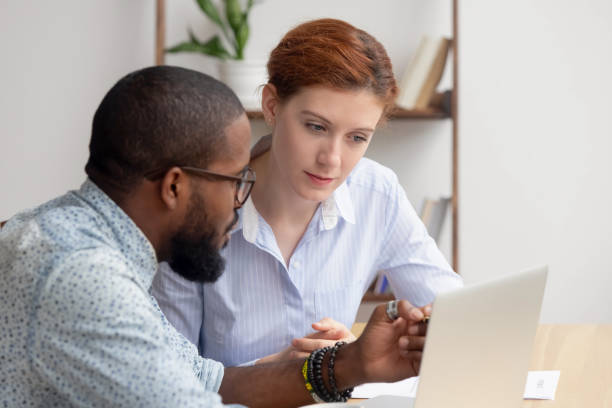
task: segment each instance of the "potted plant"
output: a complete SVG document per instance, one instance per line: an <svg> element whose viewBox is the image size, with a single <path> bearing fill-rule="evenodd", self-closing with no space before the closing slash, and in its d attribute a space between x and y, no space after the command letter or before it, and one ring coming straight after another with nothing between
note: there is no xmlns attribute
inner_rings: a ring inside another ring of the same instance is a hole
<svg viewBox="0 0 612 408"><path fill-rule="evenodd" d="M219 27L221 32L202 42L189 27L188 32L189 40L166 49L167 53L193 52L214 57L219 59L219 68L220 80L229 85L239 97L247 109L258 109L257 90L258 86L266 82L266 74L265 63L260 60L245 60L244 52L250 33L248 17L251 9L256 2L252 0L222 0L224 8L224 14L219 10L211 0L196 0L199 7L210 20Z"/></svg>

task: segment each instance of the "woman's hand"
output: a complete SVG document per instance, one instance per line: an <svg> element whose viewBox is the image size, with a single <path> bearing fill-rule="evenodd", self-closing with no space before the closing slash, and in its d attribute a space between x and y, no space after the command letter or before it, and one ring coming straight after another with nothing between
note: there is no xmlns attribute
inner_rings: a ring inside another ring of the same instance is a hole
<svg viewBox="0 0 612 408"><path fill-rule="evenodd" d="M320 348L333 345L339 341L351 342L355 340L355 337L346 326L330 318L326 317L318 322L312 324L312 328L317 331L302 338L293 339L291 345L280 352L259 359L256 364L282 361L301 358L305 358L313 351Z"/></svg>

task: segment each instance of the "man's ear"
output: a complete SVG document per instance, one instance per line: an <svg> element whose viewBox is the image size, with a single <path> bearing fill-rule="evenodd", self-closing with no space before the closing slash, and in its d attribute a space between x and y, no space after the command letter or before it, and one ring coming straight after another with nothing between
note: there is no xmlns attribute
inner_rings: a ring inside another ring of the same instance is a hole
<svg viewBox="0 0 612 408"><path fill-rule="evenodd" d="M276 118L278 108L280 104L280 100L278 96L276 88L273 84L268 83L264 87L262 91L262 110L266 123L270 126L274 126Z"/></svg>
<svg viewBox="0 0 612 408"><path fill-rule="evenodd" d="M187 178L185 173L178 167L171 167L165 174L160 185L160 197L162 201L169 210L174 210L178 208L180 203L188 198L190 189L188 178Z"/></svg>

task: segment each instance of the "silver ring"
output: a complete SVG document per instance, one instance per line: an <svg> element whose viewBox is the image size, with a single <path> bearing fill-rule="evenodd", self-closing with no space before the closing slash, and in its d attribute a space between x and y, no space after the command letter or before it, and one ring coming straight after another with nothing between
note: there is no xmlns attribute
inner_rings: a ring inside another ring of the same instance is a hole
<svg viewBox="0 0 612 408"><path fill-rule="evenodd" d="M386 313L388 317L391 321L395 321L399 316L398 307L398 300L392 300L387 303L386 309Z"/></svg>

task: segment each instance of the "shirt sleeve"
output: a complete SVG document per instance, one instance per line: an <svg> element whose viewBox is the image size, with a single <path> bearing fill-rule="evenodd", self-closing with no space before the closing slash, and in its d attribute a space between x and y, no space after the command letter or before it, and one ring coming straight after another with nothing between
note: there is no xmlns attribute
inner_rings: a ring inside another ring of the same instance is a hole
<svg viewBox="0 0 612 408"><path fill-rule="evenodd" d="M116 261L118 256L92 251L80 251L51 269L34 310L29 347L29 354L34 368L44 380L76 406L176 407L222 407L220 396L206 389L217 389L223 373L219 368L208 370L207 361L202 361L202 375L215 385L206 387L186 362L171 345L159 314L145 289L126 272L127 264Z"/></svg>
<svg viewBox="0 0 612 408"><path fill-rule="evenodd" d="M400 186L394 174L391 190L391 195L387 205L385 233L378 270L385 272L394 294L399 298L406 299L416 306L422 306L432 302L436 294L443 291L463 286L462 278L454 272L432 238L428 234L426 228L407 198L404 189Z"/></svg>
<svg viewBox="0 0 612 408"><path fill-rule="evenodd" d="M167 262L161 262L152 284L152 293L169 322L184 336L193 344L199 345L199 340L200 332L204 316L203 297L203 291L202 284L186 280L173 271Z"/></svg>

